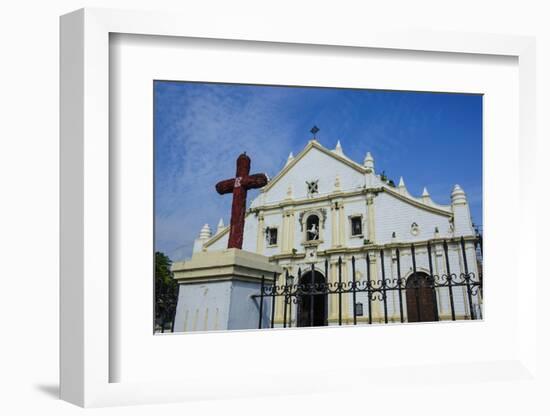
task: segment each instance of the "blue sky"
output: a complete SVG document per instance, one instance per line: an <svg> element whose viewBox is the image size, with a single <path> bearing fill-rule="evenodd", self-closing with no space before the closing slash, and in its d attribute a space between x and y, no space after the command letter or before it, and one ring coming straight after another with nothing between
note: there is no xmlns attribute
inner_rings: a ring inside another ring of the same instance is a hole
<svg viewBox="0 0 550 416"><path fill-rule="evenodd" d="M252 160L251 173L265 172L272 178L284 166L290 150L296 155L312 137L309 131L314 124L320 128L317 138L322 145L332 149L339 138L345 154L361 164L367 150L373 155L377 172L385 171L396 183L402 175L410 193L419 197L425 185L436 203L449 204L453 185L459 183L468 195L474 223L482 225L482 97L478 95L387 91L195 83L154 81L155 171L155 250L162 251L175 261L191 256L193 242L203 224L208 222L214 232L220 217L229 223L231 195L218 196L213 186L220 180L233 177L236 157L245 150ZM258 192L249 192L248 204Z"/></svg>

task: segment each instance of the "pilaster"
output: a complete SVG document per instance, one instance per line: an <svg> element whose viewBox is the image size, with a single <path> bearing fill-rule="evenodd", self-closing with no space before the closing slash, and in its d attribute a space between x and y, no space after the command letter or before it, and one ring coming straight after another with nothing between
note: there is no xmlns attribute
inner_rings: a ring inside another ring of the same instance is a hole
<svg viewBox="0 0 550 416"><path fill-rule="evenodd" d="M350 301L353 295L345 293L342 296L342 321L348 323L348 321L352 319L352 315L350 313ZM348 259L342 259L342 279L343 289L347 289L348 287L347 283L350 281L349 264Z"/></svg>
<svg viewBox="0 0 550 416"><path fill-rule="evenodd" d="M283 219L282 233L281 240L281 253L290 253L294 247L294 237L295 233L294 228L295 228L294 219L294 210L288 210L284 211L282 215Z"/></svg>
<svg viewBox="0 0 550 416"><path fill-rule="evenodd" d="M344 245L346 241L345 232L346 228L345 225L344 210L344 206L342 202L340 202L339 205L339 228L338 226L339 234L339 244L340 246Z"/></svg>
<svg viewBox="0 0 550 416"><path fill-rule="evenodd" d="M292 210L289 214L289 220L288 218L289 224L289 233L288 249L291 253L294 247L295 237L295 227L296 229L295 222L295 214Z"/></svg>
<svg viewBox="0 0 550 416"><path fill-rule="evenodd" d="M374 193L368 193L366 198L367 208L367 219L368 223L367 232L368 239L371 243L375 243L376 239L375 228L375 214Z"/></svg>
<svg viewBox="0 0 550 416"><path fill-rule="evenodd" d="M345 221L344 217L343 204L342 200L338 200L333 202L331 206L332 234L332 248L340 247L344 244L345 240Z"/></svg>
<svg viewBox="0 0 550 416"><path fill-rule="evenodd" d="M373 285L379 280L378 265L377 257L372 255L369 259L370 275L370 281L375 282ZM376 322L380 319L381 315L381 306L377 294L372 297L376 299L371 302L372 322Z"/></svg>
<svg viewBox="0 0 550 416"><path fill-rule="evenodd" d="M337 217L337 205L333 203L331 206L331 244L332 248L334 248L338 246L338 224L336 219Z"/></svg>
<svg viewBox="0 0 550 416"><path fill-rule="evenodd" d="M263 213L259 213L258 216L257 242L257 246L256 251L259 254L263 254L264 251L265 241L264 217Z"/></svg>
<svg viewBox="0 0 550 416"><path fill-rule="evenodd" d="M334 294L329 296L329 312L328 317L329 321L333 321L338 320L338 294ZM332 283L331 287L335 288L338 281L338 266L337 262L332 261L329 265L330 269L330 283Z"/></svg>
<svg viewBox="0 0 550 416"><path fill-rule="evenodd" d="M278 324L283 324L284 313L283 308L284 310L284 296L275 296L275 318L274 322ZM289 270L289 274L291 271L288 267L284 267L284 272L279 275L276 282L276 286L283 287L285 283L285 278L286 270Z"/></svg>

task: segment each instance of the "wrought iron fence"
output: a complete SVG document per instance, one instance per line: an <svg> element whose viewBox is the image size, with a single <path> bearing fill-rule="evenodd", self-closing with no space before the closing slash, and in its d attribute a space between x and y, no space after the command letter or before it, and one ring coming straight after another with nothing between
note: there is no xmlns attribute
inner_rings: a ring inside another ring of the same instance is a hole
<svg viewBox="0 0 550 416"><path fill-rule="evenodd" d="M266 284L262 277L260 293L254 296L259 300L258 328L281 326L291 328L293 312L296 317L294 321L296 326L322 326L331 323L339 325L346 324L357 325L359 320L366 323L410 322L467 319L482 319L483 285L478 261L480 238L473 240L473 266L469 263L465 239L434 240L402 246L398 245L394 248L367 249L351 257L351 280L343 272L343 258L339 256L335 266L336 278L330 279L329 258L325 259L320 269L314 263L303 269L299 268L295 277L286 270L282 284L278 284L276 274L272 284ZM445 273L434 273L434 250L438 251ZM410 269L403 278L402 270L403 251L407 251ZM365 262L366 279L357 279L357 269L360 262ZM388 254L396 269L391 274L385 270ZM346 296L352 300L351 310L343 311L343 301ZM424 266L421 271L418 267L418 250L425 251L426 256L420 259ZM371 265L373 262L380 265L374 277ZM329 298L331 303L332 319L328 313ZM374 306L382 311L377 316L373 312ZM451 263L459 269L456 273L451 270ZM452 262L450 254L451 249L456 254ZM364 303L357 302L360 296ZM366 302L367 311L363 310ZM441 317L442 310L445 316Z"/></svg>

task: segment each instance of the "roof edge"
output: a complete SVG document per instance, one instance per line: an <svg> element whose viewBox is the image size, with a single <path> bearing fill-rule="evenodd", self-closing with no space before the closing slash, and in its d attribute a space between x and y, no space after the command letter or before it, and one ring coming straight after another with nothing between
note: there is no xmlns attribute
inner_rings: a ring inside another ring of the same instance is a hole
<svg viewBox="0 0 550 416"><path fill-rule="evenodd" d="M363 174L367 173L367 170L357 163L343 156L337 154L323 146L316 140L310 140L298 155L297 154L291 162L284 166L282 170L264 187L259 191L262 193L269 191L278 181L302 159L310 150L314 148L339 161L347 165L353 169Z"/></svg>

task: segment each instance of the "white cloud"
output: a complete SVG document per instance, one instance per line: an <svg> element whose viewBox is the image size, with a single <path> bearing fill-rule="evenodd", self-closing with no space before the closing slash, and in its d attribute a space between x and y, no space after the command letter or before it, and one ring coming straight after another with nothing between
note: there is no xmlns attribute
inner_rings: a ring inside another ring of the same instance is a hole
<svg viewBox="0 0 550 416"><path fill-rule="evenodd" d="M281 112L279 102L285 98L285 91L270 91L268 100L260 90L249 89L246 94L226 94L227 89L211 86L204 88L191 88L173 99L170 110L180 112L174 122L164 130L164 137L157 138L156 146L169 146L156 151L168 152L157 171L162 173L155 178L156 192L156 214L155 228L157 249L165 251L173 259L190 255L193 241L204 223L208 221L213 229L221 216L227 224L230 213L231 195L218 196L214 187L219 180L234 177L236 157L245 150L252 160L251 173L264 172L272 177L277 173L286 157L290 147L293 127L290 123L275 123L281 119L276 114Z"/></svg>

